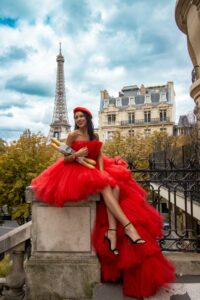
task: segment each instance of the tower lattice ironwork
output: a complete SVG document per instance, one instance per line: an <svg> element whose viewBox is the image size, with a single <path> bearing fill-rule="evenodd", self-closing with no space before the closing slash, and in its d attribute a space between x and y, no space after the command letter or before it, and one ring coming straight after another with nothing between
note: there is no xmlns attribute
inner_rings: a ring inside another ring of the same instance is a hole
<svg viewBox="0 0 200 300"><path fill-rule="evenodd" d="M53 116L51 125L50 126L49 138L54 137L55 137L60 140L65 139L66 139L67 135L70 131L71 126L70 125L68 120L68 116L66 100L65 86L64 73L64 58L61 52L61 42L60 44L59 55L57 55L57 71L56 86L55 99Z"/></svg>

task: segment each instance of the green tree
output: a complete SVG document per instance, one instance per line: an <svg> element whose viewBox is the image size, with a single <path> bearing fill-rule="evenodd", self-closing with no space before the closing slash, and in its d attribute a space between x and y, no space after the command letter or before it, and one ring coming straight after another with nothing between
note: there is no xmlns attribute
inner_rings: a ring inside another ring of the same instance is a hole
<svg viewBox="0 0 200 300"><path fill-rule="evenodd" d="M162 160L164 157L164 152L166 153L168 158L174 157L178 162L181 161L181 157L182 153L181 147L188 144L191 145L196 138L196 131L194 130L190 136L169 136L167 133L155 131L152 135L146 137L138 134L133 136L125 137L121 136L119 132L115 134L112 140L108 141L104 144L103 151L106 155L113 157L119 155L131 165L139 169L143 169L149 167L149 158L153 152L159 152L159 156Z"/></svg>
<svg viewBox="0 0 200 300"><path fill-rule="evenodd" d="M6 151L6 147L7 143L2 139L0 137L0 155Z"/></svg>
<svg viewBox="0 0 200 300"><path fill-rule="evenodd" d="M32 179L56 160L58 156L54 149L52 149L50 145L47 145L47 138L40 134L29 134L28 135L26 131L17 141L14 141L8 145L6 145L4 151L0 155L0 206L7 204L9 210L12 215L17 219L19 223L23 222L24 218L26 218L29 212L28 204L25 203L25 190L28 185L30 185Z"/></svg>
<svg viewBox="0 0 200 300"><path fill-rule="evenodd" d="M103 149L103 153L112 157L119 155L128 162L132 162L132 163L136 164L143 160L143 161L148 159L149 155L152 151L152 144L150 138L142 136L143 135L137 135L126 137L121 136L119 132L117 132L111 141L107 141L104 145Z"/></svg>

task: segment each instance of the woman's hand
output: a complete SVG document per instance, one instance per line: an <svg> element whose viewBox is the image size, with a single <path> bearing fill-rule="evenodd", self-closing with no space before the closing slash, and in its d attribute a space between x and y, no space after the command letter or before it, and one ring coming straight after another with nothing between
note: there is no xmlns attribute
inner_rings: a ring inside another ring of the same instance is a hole
<svg viewBox="0 0 200 300"><path fill-rule="evenodd" d="M87 157L88 155L88 148L86 147L84 147L80 149L76 152L75 151L75 156L78 157Z"/></svg>

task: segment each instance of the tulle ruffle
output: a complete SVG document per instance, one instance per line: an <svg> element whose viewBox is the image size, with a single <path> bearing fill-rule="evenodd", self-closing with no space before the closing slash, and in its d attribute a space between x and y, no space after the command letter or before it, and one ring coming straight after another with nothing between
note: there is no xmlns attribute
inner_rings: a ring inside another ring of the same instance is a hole
<svg viewBox="0 0 200 300"><path fill-rule="evenodd" d="M101 266L102 280L115 282L123 278L123 290L125 295L132 297L148 297L153 295L161 287L165 286L174 280L174 265L164 257L156 240L162 237L162 226L163 220L161 216L146 200L147 194L137 182L132 178L132 174L127 168L127 164L120 157L110 158L103 156L104 166L104 171L100 172L98 168L92 169L83 166L76 162L67 163L61 158L32 181L32 186L35 190L35 194L37 198L52 205L62 207L66 201L76 201L85 200L91 195L100 192L108 185L112 187L117 186L120 188L120 196L119 203L123 211L136 228L141 237L147 242L142 245L138 245L130 244L125 234L121 224L117 224L117 247L120 255L116 256L108 250L108 244L104 237L108 227L107 211L103 199L97 205L97 209L96 220L92 236L93 245L99 258ZM75 150L77 150L84 146L88 147L90 158L97 159L102 143L95 141L85 142L80 140L72 145Z"/></svg>

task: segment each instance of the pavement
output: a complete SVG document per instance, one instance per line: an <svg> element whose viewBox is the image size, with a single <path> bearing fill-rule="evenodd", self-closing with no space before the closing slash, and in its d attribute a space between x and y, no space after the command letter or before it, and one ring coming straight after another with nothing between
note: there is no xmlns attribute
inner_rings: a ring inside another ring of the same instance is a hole
<svg viewBox="0 0 200 300"><path fill-rule="evenodd" d="M148 298L143 298L143 300L200 300L200 276L188 276L179 276L175 283L171 284L171 287L167 289L161 289L157 294L152 297ZM93 300L136 300L136 298L132 298L123 296L122 291L122 286L119 284L112 284L100 284L95 287L93 296Z"/></svg>

